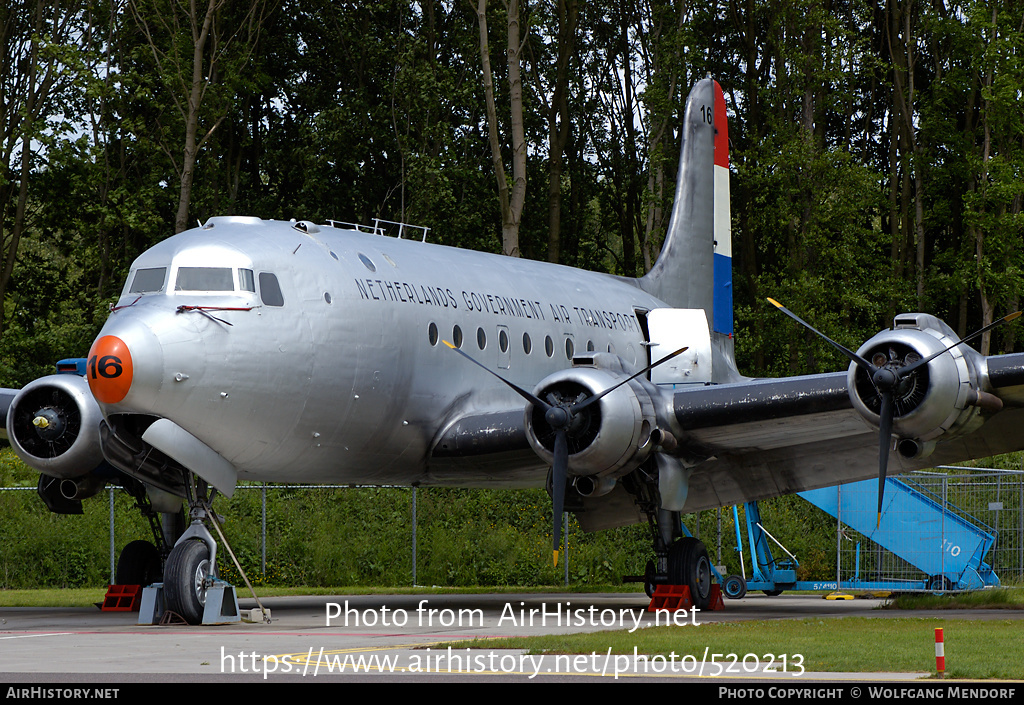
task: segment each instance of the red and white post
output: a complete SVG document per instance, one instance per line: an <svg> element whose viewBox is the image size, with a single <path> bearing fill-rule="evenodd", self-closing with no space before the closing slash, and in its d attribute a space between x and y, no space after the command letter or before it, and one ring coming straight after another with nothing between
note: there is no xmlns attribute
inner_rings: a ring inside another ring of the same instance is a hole
<svg viewBox="0 0 1024 705"><path fill-rule="evenodd" d="M944 676L945 667L944 642L943 628L939 627L935 629L935 648L936 668L938 676Z"/></svg>

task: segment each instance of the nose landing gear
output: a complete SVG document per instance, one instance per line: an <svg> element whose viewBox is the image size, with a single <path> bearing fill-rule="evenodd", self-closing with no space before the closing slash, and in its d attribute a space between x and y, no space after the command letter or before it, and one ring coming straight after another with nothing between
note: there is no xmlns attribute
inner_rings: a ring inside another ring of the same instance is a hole
<svg viewBox="0 0 1024 705"><path fill-rule="evenodd" d="M164 580L164 598L167 609L178 614L190 624L202 623L207 597L207 592L214 585L215 563L210 560L211 551L202 539L187 539L177 544L168 557Z"/></svg>
<svg viewBox="0 0 1024 705"><path fill-rule="evenodd" d="M208 526L213 528L247 584L251 587L220 528L218 518L210 506L217 491L200 479L192 477L188 485L188 501L190 508L191 524L177 540L165 563L163 585L155 590L162 588L163 608L160 612L174 613L190 624L209 624L241 621L234 587L217 578L217 542L210 533ZM146 609L147 599L144 594L142 622L147 613L160 620L164 615L155 615L160 600L156 597L151 598L150 609ZM269 622L269 614L256 598L265 622Z"/></svg>

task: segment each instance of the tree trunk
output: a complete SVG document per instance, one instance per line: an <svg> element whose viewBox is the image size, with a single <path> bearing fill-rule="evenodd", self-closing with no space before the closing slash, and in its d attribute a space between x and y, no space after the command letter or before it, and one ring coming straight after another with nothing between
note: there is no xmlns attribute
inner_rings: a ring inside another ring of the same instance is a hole
<svg viewBox="0 0 1024 705"><path fill-rule="evenodd" d="M193 46L191 88L188 96L182 168L180 179L179 200L175 220L175 233L179 233L188 228L188 216L197 151L197 136L199 112L204 86L203 71L203 59L212 21L219 0L209 0L201 29L197 33L193 31ZM196 17L192 16L194 26ZM193 4L190 9L196 10Z"/></svg>
<svg viewBox="0 0 1024 705"><path fill-rule="evenodd" d="M559 262L561 253L561 218L563 155L570 134L571 124L567 99L569 75L569 63L574 51L578 6L577 0L558 0L558 53L555 89L549 109L549 177L548 199L549 203L549 232L547 258L549 262Z"/></svg>
<svg viewBox="0 0 1024 705"><path fill-rule="evenodd" d="M477 11L480 39L480 48L489 137L502 217L502 254L519 257L519 228L526 190L526 147L522 108L522 90L520 64L519 0L510 0L508 4L508 53L507 57L510 91L513 158L513 189L509 192L498 133L492 73L490 63L486 13L488 0L479 0Z"/></svg>

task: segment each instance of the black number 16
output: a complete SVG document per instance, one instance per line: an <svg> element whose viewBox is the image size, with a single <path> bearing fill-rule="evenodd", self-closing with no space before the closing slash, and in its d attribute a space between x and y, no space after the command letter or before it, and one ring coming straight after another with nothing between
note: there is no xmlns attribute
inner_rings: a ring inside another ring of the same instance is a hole
<svg viewBox="0 0 1024 705"><path fill-rule="evenodd" d="M90 376L95 380L98 375L107 378L115 378L120 376L123 370L120 358L112 355L103 356L97 360L97 356L95 355L88 360L88 365Z"/></svg>

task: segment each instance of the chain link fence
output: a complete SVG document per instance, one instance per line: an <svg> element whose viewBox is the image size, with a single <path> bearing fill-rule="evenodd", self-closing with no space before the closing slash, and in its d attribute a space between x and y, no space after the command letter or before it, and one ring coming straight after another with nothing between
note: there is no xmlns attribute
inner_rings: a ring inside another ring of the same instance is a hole
<svg viewBox="0 0 1024 705"><path fill-rule="evenodd" d="M542 538L551 518L544 493L513 495L505 493L476 500L462 514L453 512L452 500L465 497L440 490L423 493L410 488L355 488L348 486L319 486L243 485L232 502L227 536L243 556L246 570L272 583L297 572L296 556L308 554L309 566L336 565L334 573L325 572L321 580L366 581L383 580L382 584L461 584L480 575L503 585L538 579L530 564L550 563L550 538ZM945 590L993 584L1024 584L1024 471L948 467L899 477L925 502L950 511L927 517L918 511L897 517L900 534L906 537L899 556L843 523L842 517L817 524L825 534L836 534L834 551L828 551L829 539L823 535L823 554L836 557L833 571L831 558L812 560L810 549L796 550L807 573L801 579L836 580L845 589L890 583L902 590ZM145 526L129 498L119 488L109 487L92 501L92 535L107 533L109 546L77 557L75 541L67 534L75 517L39 516L31 527L0 526L1 551L15 553L17 543L55 523L54 541L66 536L69 542L50 551L96 567L109 562L102 579L114 580L117 552L128 540L145 537ZM571 545L565 561L545 577L545 582L610 582L641 569L650 545L645 526L627 527L597 545L600 535L582 533L570 522ZM712 555L727 553L734 534L726 510L705 514L703 539ZM450 557L457 554L478 565L465 575ZM350 543L362 536L361 547L342 554L340 546ZM33 493L33 487L0 488L3 493ZM382 569L393 571L398 563L405 578L385 575ZM28 501L34 514L47 515L40 505ZM874 509L876 488L863 501ZM612 546L627 557L612 557ZM352 566L366 564L356 577ZM770 502L764 502L771 523ZM837 493L854 491L844 486Z"/></svg>
<svg viewBox="0 0 1024 705"><path fill-rule="evenodd" d="M854 505L871 505L873 517L876 492L873 482L837 488L841 498L837 527L837 580L843 588L873 587L909 591L945 591L1024 582L1024 471L942 467L899 476L898 480L907 487L902 492L908 501L888 501L882 525L891 527L876 542L867 535L854 530L843 519L842 508ZM848 496L852 491L867 494L863 501ZM886 489L887 500L894 491Z"/></svg>

